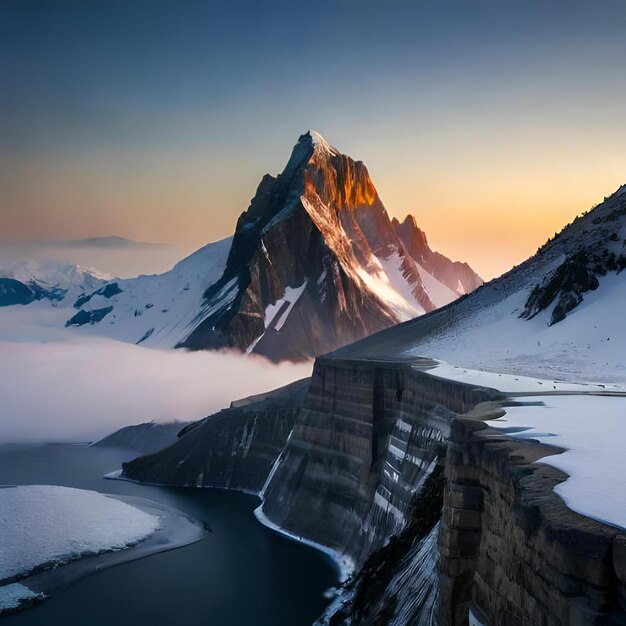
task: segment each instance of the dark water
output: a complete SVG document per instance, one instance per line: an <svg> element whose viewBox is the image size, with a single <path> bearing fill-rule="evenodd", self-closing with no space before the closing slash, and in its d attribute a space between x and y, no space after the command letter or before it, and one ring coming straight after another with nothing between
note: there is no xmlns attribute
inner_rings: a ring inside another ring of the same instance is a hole
<svg viewBox="0 0 626 626"><path fill-rule="evenodd" d="M122 462L136 455L122 451L69 445L0 447L0 484L55 484L148 498L168 504L206 522L212 530L205 539L192 545L113 567L89 576L51 597L38 607L0 620L3 626L73 626L142 626L294 626L311 624L329 602L321 594L337 582L336 570L328 557L310 548L287 539L265 528L256 521L252 512L259 502L257 498L243 494L216 490L154 487L119 481L102 480L102 475L120 467Z"/></svg>

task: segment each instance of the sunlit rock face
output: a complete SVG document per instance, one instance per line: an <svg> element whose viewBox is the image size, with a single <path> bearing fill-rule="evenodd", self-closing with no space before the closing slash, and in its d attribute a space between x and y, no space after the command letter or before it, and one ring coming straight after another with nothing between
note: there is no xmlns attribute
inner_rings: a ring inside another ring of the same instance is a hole
<svg viewBox="0 0 626 626"><path fill-rule="evenodd" d="M100 334L150 347L205 349L230 349L263 355L275 361L309 359L445 305L471 289L464 277L465 266L454 263L422 246L419 255L410 252L388 215L364 164L339 152L313 130L301 135L284 170L278 176L264 175L247 210L239 217L233 237L203 247L162 275L144 276L112 283L94 292L86 292L74 301L78 311L68 322L68 327L82 325L82 332Z"/></svg>
<svg viewBox="0 0 626 626"><path fill-rule="evenodd" d="M395 230L411 257L437 279L459 295L463 295L472 292L483 284L482 278L475 273L467 263L451 260L440 253L430 249L425 232L419 228L413 215L408 215L403 222L399 222L395 217L392 221Z"/></svg>
<svg viewBox="0 0 626 626"><path fill-rule="evenodd" d="M218 281L205 291L200 323L179 345L196 349L229 347L265 355L274 360L310 358L392 325L432 310L456 297L461 292L452 290L443 303L441 293L426 289L418 264L404 246L386 211L364 164L340 153L315 132L311 131L300 137L283 172L276 177L265 175L248 209L240 216L224 273Z"/></svg>

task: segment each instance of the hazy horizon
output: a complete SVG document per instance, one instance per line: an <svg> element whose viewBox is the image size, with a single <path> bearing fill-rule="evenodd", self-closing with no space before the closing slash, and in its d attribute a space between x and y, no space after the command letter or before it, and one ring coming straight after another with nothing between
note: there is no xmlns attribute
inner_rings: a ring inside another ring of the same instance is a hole
<svg viewBox="0 0 626 626"><path fill-rule="evenodd" d="M0 102L0 233L11 238L70 239L112 235L171 244L190 250L230 235L265 173L280 173L299 135L313 127L339 149L365 163L391 217L413 213L434 248L454 259L467 261L487 280L525 259L556 231L626 182L625 129L620 108L626 94L625 39L626 4L612 0L595 3L535 0L514 5L485 1L469 5L458 0L435 3L320 2L314 10L277 1L263 6L241 0L226 5L194 0L182 12L175 2L150 3L95 0L84 6L68 1L25 0L0 6L3 98Z"/></svg>

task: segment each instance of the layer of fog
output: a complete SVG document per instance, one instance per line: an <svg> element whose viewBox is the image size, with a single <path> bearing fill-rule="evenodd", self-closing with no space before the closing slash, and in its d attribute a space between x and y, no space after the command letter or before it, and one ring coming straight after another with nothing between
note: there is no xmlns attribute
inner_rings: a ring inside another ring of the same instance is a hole
<svg viewBox="0 0 626 626"><path fill-rule="evenodd" d="M0 309L0 442L43 441L92 441L126 425L148 421L168 422L198 419L227 406L232 400L272 389L309 375L312 364L271 364L264 359L232 353L191 352L178 350L161 351L101 338L87 338L62 328L67 311L54 309L42 303Z"/></svg>
<svg viewBox="0 0 626 626"><path fill-rule="evenodd" d="M104 245L78 245L74 243L24 242L2 242L0 246L0 262L31 261L31 260L43 262L50 261L67 263L122 278L134 277L140 274L152 274L164 272L172 268L174 264L189 254L193 250L184 250L179 247L161 244L146 244L130 242L128 246Z"/></svg>

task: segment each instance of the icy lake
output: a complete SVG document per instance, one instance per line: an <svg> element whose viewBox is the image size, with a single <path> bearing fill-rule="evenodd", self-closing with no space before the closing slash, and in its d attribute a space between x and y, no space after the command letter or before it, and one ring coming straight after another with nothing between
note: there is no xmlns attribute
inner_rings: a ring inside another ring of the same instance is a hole
<svg viewBox="0 0 626 626"><path fill-rule="evenodd" d="M259 524L253 514L259 499L243 494L223 491L154 487L119 481L103 480L102 475L121 467L121 463L136 455L131 452L66 444L0 446L0 483L20 485L39 484L59 485L154 500L180 510L210 527L211 532L200 542L109 568L91 575L53 595L38 607L3 618L2 623L26 626L140 624L169 626L174 624L223 626L237 624L249 626L294 626L311 624L329 602L323 592L337 583L337 571L329 558L313 549L280 536Z"/></svg>

